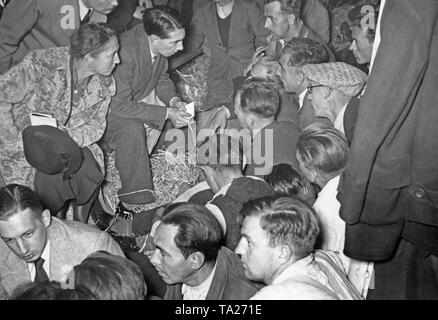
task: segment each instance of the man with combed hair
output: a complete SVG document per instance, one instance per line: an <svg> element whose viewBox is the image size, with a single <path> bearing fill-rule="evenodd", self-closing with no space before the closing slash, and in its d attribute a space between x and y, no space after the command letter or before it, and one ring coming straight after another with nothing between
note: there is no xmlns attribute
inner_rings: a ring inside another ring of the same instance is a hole
<svg viewBox="0 0 438 320"><path fill-rule="evenodd" d="M281 196L263 198L247 203L241 213L243 221L240 241L236 251L241 257L247 278L265 283L267 286L263 288L250 299L257 300L334 300L346 298L354 299L355 293L353 289L351 296L342 294L340 287L348 287L348 282L344 283L340 281L341 286L335 287L332 282L337 272L342 272L337 264L322 264L319 253L314 253L314 246L319 233L319 220L313 209L300 199Z"/></svg>
<svg viewBox="0 0 438 320"><path fill-rule="evenodd" d="M283 52L279 60L280 69L278 67L277 74L281 79L284 88L286 92L296 94L295 104L298 111L298 120L300 128L304 130L308 125L317 120L314 109L308 97L308 89L309 81L302 71L303 67L308 64L316 64L327 63L329 59L327 51L321 44L312 40L303 38L294 38L284 46ZM319 119L317 121L329 121Z"/></svg>
<svg viewBox="0 0 438 320"><path fill-rule="evenodd" d="M315 110L315 116L328 118L336 129L345 134L348 140L351 141L357 116L360 100L357 98L365 86L367 80L367 76L364 72L357 68L342 62L335 63L313 64L308 64L302 68L303 73L309 80L308 91L308 95Z"/></svg>
<svg viewBox="0 0 438 320"><path fill-rule="evenodd" d="M162 278L168 285L166 293L164 298L170 300L245 300L252 296L257 290L254 284L247 280L244 275L242 265L238 257L233 251L221 246L223 235L220 224L211 212L203 206L184 203L171 206L163 215L164 216L154 235L154 243L156 248L151 259L152 263Z"/></svg>
<svg viewBox="0 0 438 320"><path fill-rule="evenodd" d="M249 130L251 137L251 143L244 145L244 151L248 161L247 166L244 171L246 175L253 175L262 177L271 173L273 166L282 163L288 163L297 167L297 162L295 154L295 143L301 131L296 122L286 121L277 121L276 118L279 108L280 102L280 94L271 81L257 78L247 80L236 94L234 108L240 124L242 128Z"/></svg>
<svg viewBox="0 0 438 320"><path fill-rule="evenodd" d="M311 182L317 185L321 188L313 207L317 213L320 220L321 230L321 248L327 250L336 251L340 253L340 258L349 280L363 297L366 297L371 278L373 267L372 263L350 259L343 254L345 239L345 224L339 215L339 210L341 205L337 199L340 177L346 166L348 157L349 148L345 136L339 131L330 127L325 127L320 124L313 124L306 129L299 138L297 144L297 156L302 174Z"/></svg>
<svg viewBox="0 0 438 320"><path fill-rule="evenodd" d="M111 102L107 128L103 138L103 144L115 151L115 164L120 176L121 186L118 195L120 201L117 212L137 213L140 205L155 201L149 157L159 137L167 119L171 120L174 126L179 128L187 125L189 115L185 111L185 104L177 94L176 89L167 72L168 68L167 58L183 49L183 40L185 36L185 30L176 18L175 11L165 7L145 9L143 16L143 23L120 35L120 57L121 63L114 73L117 91Z"/></svg>
<svg viewBox="0 0 438 320"><path fill-rule="evenodd" d="M264 13L266 17L266 22L265 27L272 33L266 55L275 55L278 59L281 54L282 50L287 42L296 37L301 38L307 38L316 41L325 47L330 56L330 61L335 61L334 55L327 45L327 41L323 40L317 35L304 23L301 15L302 5L302 0L273 0L265 4Z"/></svg>
<svg viewBox="0 0 438 320"><path fill-rule="evenodd" d="M317 35L327 43L331 42L330 41L330 21L329 12L325 5L319 0L302 0L297 2L301 5L301 16L304 23L309 28ZM272 0L255 0L259 5L262 9L267 3L272 2ZM295 0L288 0L289 4Z"/></svg>
<svg viewBox="0 0 438 320"><path fill-rule="evenodd" d="M70 38L74 31L78 29L81 23L92 22L106 22L106 17L118 4L118 0L13 0L4 8L0 22L0 74L4 73L12 66L22 61L25 56L32 50L47 48L68 46L70 43Z"/></svg>
<svg viewBox="0 0 438 320"><path fill-rule="evenodd" d="M86 225L78 222L60 220L51 216L49 210L44 210L41 204L32 190L24 186L13 184L0 188L0 235L2 239L0 243L0 299L7 299L17 286L29 281L40 282L49 280L60 281L65 280L72 267L79 263L92 252L104 250L116 255L124 256L120 248L108 234Z"/></svg>

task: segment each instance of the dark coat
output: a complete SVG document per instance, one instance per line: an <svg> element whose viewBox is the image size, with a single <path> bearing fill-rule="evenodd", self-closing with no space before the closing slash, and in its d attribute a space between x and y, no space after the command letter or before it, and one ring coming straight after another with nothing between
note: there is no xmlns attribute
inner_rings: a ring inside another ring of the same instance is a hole
<svg viewBox="0 0 438 320"><path fill-rule="evenodd" d="M166 108L160 107L156 105L149 105L139 101L147 97L154 89L158 97L168 106L171 99L176 96L176 89L167 72L168 66L167 60L164 56L158 55L154 64L152 66L148 37L142 24L140 24L120 35L120 51L119 53L121 62L116 68L114 72L114 77L116 81L116 94L113 98L110 105L110 112L122 118L137 119L154 128L161 129L166 118Z"/></svg>
<svg viewBox="0 0 438 320"><path fill-rule="evenodd" d="M362 98L344 181L340 187L341 217L346 221L345 254L352 258L360 260L382 261L393 257L401 237L409 238L412 243L438 255L438 98L437 90L438 76L438 2L434 0L413 1L403 0L388 0L383 12L381 28L381 43L368 82L366 92ZM426 240L420 226L435 227L434 241Z"/></svg>
<svg viewBox="0 0 438 320"><path fill-rule="evenodd" d="M248 201L257 199L262 197L271 196L275 193L271 186L263 180L259 179L255 179L248 177L243 177L234 179L231 185L225 195L221 195L213 199L210 203L218 207L221 211L224 217L226 225L225 246L233 250L236 248L240 239L240 235L241 227L239 223L238 216L244 205Z"/></svg>
<svg viewBox="0 0 438 320"><path fill-rule="evenodd" d="M244 150L248 163L245 169L245 175L257 176L262 178L272 172L273 166L283 163L288 163L295 168L300 168L296 156L296 144L301 132L298 123L286 121L275 121L268 126L264 128L253 138L250 150ZM257 162L261 156L264 157L265 163L259 164ZM272 166L267 165L270 159L272 162ZM272 141L272 144L268 143Z"/></svg>
<svg viewBox="0 0 438 320"><path fill-rule="evenodd" d="M210 288L206 297L206 300L247 300L255 294L258 290L255 284L248 280L244 275L243 267L240 258L232 251L227 248L222 247L218 255L216 268ZM181 290L183 284L169 285L164 298L166 300L183 300Z"/></svg>
<svg viewBox="0 0 438 320"><path fill-rule="evenodd" d="M212 106L216 103L222 103L232 101L233 87L232 80L238 76L242 76L246 67L250 64L255 48L261 45L266 45L266 38L269 32L264 28L265 20L262 11L255 2L247 0L235 0L232 9L228 44L222 43L217 21L216 4L214 1L205 2L196 9L194 14L190 31L190 39L187 45L190 52L197 51L206 40L208 46L211 51L212 60L209 68L208 81L208 95L206 103Z"/></svg>

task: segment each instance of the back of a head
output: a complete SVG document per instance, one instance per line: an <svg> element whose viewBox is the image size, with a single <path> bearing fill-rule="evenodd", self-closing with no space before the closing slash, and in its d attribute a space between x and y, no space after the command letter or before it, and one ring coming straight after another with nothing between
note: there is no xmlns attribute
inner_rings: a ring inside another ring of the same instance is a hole
<svg viewBox="0 0 438 320"><path fill-rule="evenodd" d="M192 253L201 252L204 256L206 262L215 260L223 243L223 234L222 229L217 219L208 209L201 205L185 203L169 207L163 214L162 224L178 226L178 231L174 239L175 244L181 251L185 258L189 257Z"/></svg>
<svg viewBox="0 0 438 320"><path fill-rule="evenodd" d="M326 48L321 44L313 40L306 38L293 38L286 44L283 50L283 54L287 54L290 55L289 62L288 64L293 67L301 67L308 64L316 64L325 63L329 62L329 55Z"/></svg>
<svg viewBox="0 0 438 320"><path fill-rule="evenodd" d="M34 191L27 187L22 185L15 184L11 184L0 188L0 220L5 220L15 213L23 211L27 209L31 209L33 213L41 216L43 211L43 207L36 195Z"/></svg>
<svg viewBox="0 0 438 320"><path fill-rule="evenodd" d="M346 166L349 150L348 143L344 135L338 130L327 126L317 124L307 127L297 140L297 159L309 170L318 174L333 177L339 175Z"/></svg>
<svg viewBox="0 0 438 320"><path fill-rule="evenodd" d="M149 35L156 35L161 39L165 39L169 38L170 33L180 29L184 29L183 25L178 19L178 12L174 9L170 7L166 6L155 6L154 8L150 8L145 10L143 14L143 23L145 31Z"/></svg>
<svg viewBox="0 0 438 320"><path fill-rule="evenodd" d="M82 285L91 290L98 300L143 300L147 293L147 288L143 276L139 267L133 262L123 257L110 254L104 251L98 251L90 255L79 264L74 267L74 281L75 285Z"/></svg>
<svg viewBox="0 0 438 320"><path fill-rule="evenodd" d="M197 155L197 164L203 166L207 166L217 170L230 170L236 172L241 172L244 161L243 148L240 140L225 133L218 133L218 134L210 136L204 144L200 146Z"/></svg>
<svg viewBox="0 0 438 320"><path fill-rule="evenodd" d="M70 40L70 54L74 59L79 60L85 57L85 55L90 54L94 56L101 52L105 46L111 38L116 37L116 33L112 28L105 24L101 23L88 23L80 26L78 30L73 33Z"/></svg>
<svg viewBox="0 0 438 320"><path fill-rule="evenodd" d="M240 95L240 106L245 112L249 112L262 119L268 119L276 116L278 112L280 103L279 83L272 79L253 78L245 81L237 93Z"/></svg>
<svg viewBox="0 0 438 320"><path fill-rule="evenodd" d="M73 288L63 288L59 282L51 281L39 283L28 283L15 289L15 290L12 296L12 300L95 300L96 298L89 289L83 286L78 285Z"/></svg>
<svg viewBox="0 0 438 320"><path fill-rule="evenodd" d="M293 197L297 197L302 200L311 205L315 202L316 198L316 192L314 186L304 177L289 164L284 163L274 166L272 172L265 179L271 186L278 195Z"/></svg>
<svg viewBox="0 0 438 320"><path fill-rule="evenodd" d="M316 240L319 234L319 220L315 211L305 202L295 197L276 196L272 196L251 201L245 204L241 212L240 217L241 221L248 217L258 217L260 220L260 227L268 234L270 247L275 247L279 245L285 245L290 248L295 260L298 260L307 256L313 251Z"/></svg>

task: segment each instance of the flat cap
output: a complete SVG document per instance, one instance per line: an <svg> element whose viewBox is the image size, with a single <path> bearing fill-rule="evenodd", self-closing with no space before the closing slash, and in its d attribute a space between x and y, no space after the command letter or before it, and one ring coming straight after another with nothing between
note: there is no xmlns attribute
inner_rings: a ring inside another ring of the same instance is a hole
<svg viewBox="0 0 438 320"><path fill-rule="evenodd" d="M303 68L303 72L311 81L342 92L346 95L351 97L356 96L361 92L367 80L367 76L364 72L357 68L348 64L341 62L336 62L334 63L312 64L305 65Z"/></svg>

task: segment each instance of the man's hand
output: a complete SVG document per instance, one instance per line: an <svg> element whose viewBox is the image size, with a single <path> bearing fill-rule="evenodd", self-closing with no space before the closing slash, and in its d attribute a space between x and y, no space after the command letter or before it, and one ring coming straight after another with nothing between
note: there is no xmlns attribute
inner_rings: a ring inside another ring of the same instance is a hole
<svg viewBox="0 0 438 320"><path fill-rule="evenodd" d="M259 61L266 53L266 50L269 48L266 46L259 46L255 51L252 58L252 61L245 70L244 73L245 76L250 72L254 65L256 65Z"/></svg>
<svg viewBox="0 0 438 320"><path fill-rule="evenodd" d="M183 110L176 108L169 107L167 110L168 110L168 114L167 118L172 121L172 122L176 128L181 128L185 126L187 126L190 121L190 114L189 114Z"/></svg>

